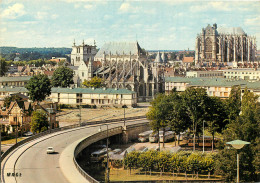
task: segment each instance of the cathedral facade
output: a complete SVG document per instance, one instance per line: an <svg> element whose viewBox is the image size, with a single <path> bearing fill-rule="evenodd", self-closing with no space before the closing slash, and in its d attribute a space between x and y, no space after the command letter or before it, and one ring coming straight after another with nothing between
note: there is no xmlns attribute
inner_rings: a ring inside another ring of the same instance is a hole
<svg viewBox="0 0 260 183"><path fill-rule="evenodd" d="M256 53L257 49L256 44L256 38L248 35L244 32L242 28L238 27L224 28L220 27L218 29L217 24L213 24L212 28L209 24L206 28L202 28L201 33L197 36L196 40L195 51L195 64L201 64L206 62L209 63L224 64L228 64L229 62L233 63L256 62Z"/></svg>
<svg viewBox="0 0 260 183"><path fill-rule="evenodd" d="M126 88L132 91L137 92L138 101L149 101L154 97L157 92L161 92L163 89L163 73L157 63L153 63L148 61L146 52L139 46L138 42L111 42L109 43L105 43L98 52L95 57L95 62L101 62L101 67L97 69L93 74L97 76L103 78L107 87L112 88Z"/></svg>

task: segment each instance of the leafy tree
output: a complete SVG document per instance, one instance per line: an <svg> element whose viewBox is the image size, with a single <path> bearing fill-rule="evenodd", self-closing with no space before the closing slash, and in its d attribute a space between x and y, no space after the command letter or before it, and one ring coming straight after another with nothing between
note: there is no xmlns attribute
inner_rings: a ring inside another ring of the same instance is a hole
<svg viewBox="0 0 260 183"><path fill-rule="evenodd" d="M225 130L223 135L225 140L225 142L234 140L239 139L250 142L252 144L246 146L239 150L231 149L224 149L220 151L216 165L216 171L221 173L225 177L226 181L230 181L235 179L236 175L236 169L232 168L235 166L227 166L228 163L226 159L236 159L236 153L239 153L240 159L240 174L240 178L241 182L244 181L248 182L253 181L257 181L257 172L259 172L259 155L258 153L260 149L259 144L259 135L260 127L259 112L260 114L259 104L257 101L257 96L245 89L244 94L242 98L241 106L237 105L237 111L241 108L241 114L234 119L231 118L230 122Z"/></svg>
<svg viewBox="0 0 260 183"><path fill-rule="evenodd" d="M226 101L226 107L227 107L226 111L228 111L228 118L229 122L232 120L236 119L239 115L241 108L241 89L239 85L239 87L233 86L231 90L229 98Z"/></svg>
<svg viewBox="0 0 260 183"><path fill-rule="evenodd" d="M45 113L41 110L37 110L32 113L31 124L30 122L31 127L31 131L37 133L42 132L47 130L49 125L48 122L46 115L46 113Z"/></svg>
<svg viewBox="0 0 260 183"><path fill-rule="evenodd" d="M60 86L61 87L67 87L71 85L69 84L73 84L73 70L67 67L63 66L62 66L58 68L54 71L51 82L52 84L52 86L56 87Z"/></svg>
<svg viewBox="0 0 260 183"><path fill-rule="evenodd" d="M92 79L87 81L86 79L82 84L82 85L86 87L90 87L99 88L103 86L103 80L100 78L96 76L92 78L90 78Z"/></svg>
<svg viewBox="0 0 260 183"><path fill-rule="evenodd" d="M27 88L29 92L28 91L29 96L32 101L42 101L48 96L51 94L51 86L50 79L45 75L40 74L40 75L33 76L29 81L25 87Z"/></svg>
<svg viewBox="0 0 260 183"><path fill-rule="evenodd" d="M205 110L207 103L205 102L209 101L207 99L208 97L205 89L201 88L195 88L189 87L191 88L187 88L182 94L183 103L186 109L186 113L189 117L192 123L192 130L194 138L193 141L193 151L195 151L195 139L197 131L201 129L201 126L202 122L205 118Z"/></svg>
<svg viewBox="0 0 260 183"><path fill-rule="evenodd" d="M5 97L4 100L4 105L6 108L10 108L9 107L11 103L11 102L16 101L18 102L22 100L22 98L20 96L16 95L11 95L13 96Z"/></svg>
<svg viewBox="0 0 260 183"><path fill-rule="evenodd" d="M214 140L215 135L216 132L220 132L225 128L226 124L227 114L225 108L225 106L221 99L217 97L209 97L208 99L206 111L206 122L207 128L211 135ZM213 139L212 141L212 150L213 152L214 145L214 141Z"/></svg>
<svg viewBox="0 0 260 183"><path fill-rule="evenodd" d="M185 131L190 125L190 120L188 116L186 114L186 109L184 105L183 106L182 98L174 89L173 91L169 96L171 104L172 104L171 107L169 120L169 125L174 132L178 135L180 136L180 133ZM178 143L179 145L179 141L178 139ZM175 140L175 144L176 146L176 142Z"/></svg>
<svg viewBox="0 0 260 183"><path fill-rule="evenodd" d="M7 71L8 71L7 64L5 60L6 59L1 58L0 61L0 77L4 76Z"/></svg>
<svg viewBox="0 0 260 183"><path fill-rule="evenodd" d="M162 127L163 131L163 147L164 145L164 140L165 128L167 127L170 115L169 114L171 110L172 107L170 106L172 105L169 100L170 98L167 96L163 94L158 94L153 102L151 102L152 105L149 110L147 114L147 117L150 121L150 125L153 130L153 131L157 131L159 136L159 131ZM160 149L160 143L158 140L159 146Z"/></svg>

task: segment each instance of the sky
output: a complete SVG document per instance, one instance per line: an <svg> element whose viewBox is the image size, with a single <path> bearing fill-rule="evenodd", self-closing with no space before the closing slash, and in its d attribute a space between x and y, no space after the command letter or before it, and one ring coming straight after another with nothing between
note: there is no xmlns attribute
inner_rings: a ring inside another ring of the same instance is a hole
<svg viewBox="0 0 260 183"><path fill-rule="evenodd" d="M249 35L256 36L258 50L260 47L260 1L242 1L221 1L191 0L101 0L16 0L0 0L0 46L31 47L71 47L75 39L76 44L82 44L83 40L87 44L93 45L95 40L98 49L106 42L133 42L137 40L142 48L149 50L182 50L186 49L194 50L196 36L200 33L202 28L217 23L217 27L241 27Z"/></svg>

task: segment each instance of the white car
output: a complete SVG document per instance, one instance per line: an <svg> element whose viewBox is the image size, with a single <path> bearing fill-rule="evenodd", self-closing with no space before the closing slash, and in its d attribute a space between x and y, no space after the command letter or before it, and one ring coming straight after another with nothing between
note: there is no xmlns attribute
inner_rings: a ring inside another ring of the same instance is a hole
<svg viewBox="0 0 260 183"><path fill-rule="evenodd" d="M47 150L47 154L51 154L55 152L53 148L54 147L48 147Z"/></svg>

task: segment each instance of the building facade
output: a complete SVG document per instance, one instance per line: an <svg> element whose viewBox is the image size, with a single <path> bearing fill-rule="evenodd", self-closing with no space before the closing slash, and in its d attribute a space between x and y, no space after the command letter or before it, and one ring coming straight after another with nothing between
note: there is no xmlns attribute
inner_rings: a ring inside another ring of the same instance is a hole
<svg viewBox="0 0 260 183"><path fill-rule="evenodd" d="M235 79L252 80L260 80L260 71L259 69L243 68L236 68L238 69L233 69L223 70L224 77L230 79Z"/></svg>
<svg viewBox="0 0 260 183"><path fill-rule="evenodd" d="M198 87L206 89L207 94L210 96L220 97L220 98L224 99L229 97L232 87L233 86L241 86L241 90L242 94L244 90L246 88L252 92L257 95L260 95L260 81L248 82L250 81L242 80L233 80L222 78L194 78L174 77L166 77L165 80L165 93L168 94L172 91L173 87L174 89L175 87L176 91L181 92L185 91L188 87ZM260 102L260 98L258 98L259 103Z"/></svg>
<svg viewBox="0 0 260 183"><path fill-rule="evenodd" d="M217 28L217 24L213 24L212 28L209 24L206 28L202 28L201 33L197 36L196 40L195 51L195 64L201 63L200 64L205 62L221 64L231 62L235 63L240 62L256 62L256 53L257 49L256 44L256 38L248 35L244 32L242 28L238 27L224 28Z"/></svg>
<svg viewBox="0 0 260 183"><path fill-rule="evenodd" d="M96 55L97 51L96 46L94 41L94 45L88 45L84 43L84 39L81 45L76 45L75 40L72 47L71 58L71 64L74 66L80 66L80 62L82 61L87 62L91 60L94 60L94 56Z"/></svg>
<svg viewBox="0 0 260 183"><path fill-rule="evenodd" d="M200 77L215 78L224 78L224 75L222 70L211 70L209 71L187 71L186 73L186 77Z"/></svg>
<svg viewBox="0 0 260 183"><path fill-rule="evenodd" d="M102 45L104 46L100 49L95 57L95 62L101 62L101 67L97 69L93 74L103 79L107 87L112 88L124 88L128 89L137 93L138 101L148 101L152 99L158 91L163 91L163 71L159 66L162 62L149 62L147 59L147 53L139 46L138 42L112 42Z"/></svg>
<svg viewBox="0 0 260 183"><path fill-rule="evenodd" d="M103 106L121 106L126 105L130 107L132 106L136 106L137 102L137 93L126 89L108 88L51 88L51 95L45 98L51 100L52 102L56 102L60 104L78 105L82 105L86 104L91 105L95 105L100 107ZM12 94L19 93L28 96L28 90L23 87L0 87L0 99L3 99L8 96Z"/></svg>

